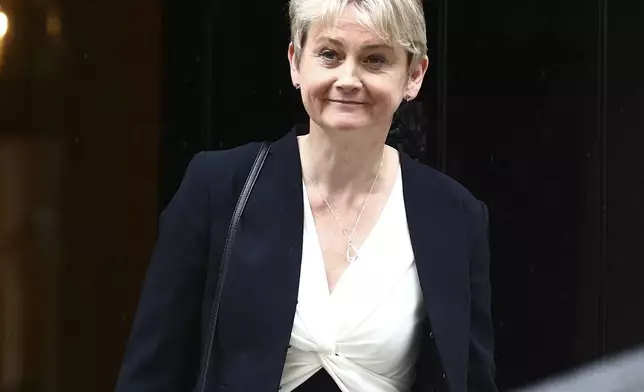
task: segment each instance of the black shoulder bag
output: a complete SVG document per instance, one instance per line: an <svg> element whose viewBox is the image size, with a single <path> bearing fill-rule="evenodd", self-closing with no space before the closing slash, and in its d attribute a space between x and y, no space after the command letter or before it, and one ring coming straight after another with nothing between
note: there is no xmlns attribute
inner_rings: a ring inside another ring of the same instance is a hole
<svg viewBox="0 0 644 392"><path fill-rule="evenodd" d="M219 266L219 272L214 301L212 305L209 328L202 355L198 382L194 390L196 392L204 392L207 379L212 347L215 335L215 332L225 279L232 251L235 235L243 212L250 195L270 149L270 144L266 142L261 145L257 155L239 197L232 215L220 265ZM213 263L209 270L216 268Z"/></svg>

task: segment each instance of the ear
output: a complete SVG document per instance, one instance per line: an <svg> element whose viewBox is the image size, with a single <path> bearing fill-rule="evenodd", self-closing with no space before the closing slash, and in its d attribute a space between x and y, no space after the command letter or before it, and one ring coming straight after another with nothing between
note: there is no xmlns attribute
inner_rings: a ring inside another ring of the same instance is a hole
<svg viewBox="0 0 644 392"><path fill-rule="evenodd" d="M293 85L296 86L300 85L299 77L299 68L296 62L295 57L295 49L293 44L291 41L288 48L288 58L290 66L290 72Z"/></svg>
<svg viewBox="0 0 644 392"><path fill-rule="evenodd" d="M405 94L411 98L409 99L414 99L418 94L422 85L423 80L426 73L430 65L428 57L425 55L415 66L411 71L407 85L407 88Z"/></svg>

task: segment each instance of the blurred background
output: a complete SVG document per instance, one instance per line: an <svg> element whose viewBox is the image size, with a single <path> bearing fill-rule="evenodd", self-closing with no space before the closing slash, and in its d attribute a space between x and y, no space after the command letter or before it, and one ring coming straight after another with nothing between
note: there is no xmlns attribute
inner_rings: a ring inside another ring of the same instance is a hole
<svg viewBox="0 0 644 392"><path fill-rule="evenodd" d="M156 232L157 217L177 188L190 157L199 150L228 148L254 140L278 138L306 116L289 79L286 51L289 35L285 0L244 2L157 0L0 0L0 391L111 391L114 385ZM644 125L644 51L638 48L644 39L644 2L560 0L434 0L425 2L432 65L419 99L400 108L389 142L459 180L490 206L493 298L499 386L503 389L526 385L644 343Z"/></svg>

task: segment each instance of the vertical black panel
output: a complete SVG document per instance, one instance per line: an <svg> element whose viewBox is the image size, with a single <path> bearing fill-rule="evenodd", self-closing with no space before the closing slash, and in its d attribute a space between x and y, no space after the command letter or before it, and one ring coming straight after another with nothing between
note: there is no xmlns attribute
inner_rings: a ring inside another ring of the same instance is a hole
<svg viewBox="0 0 644 392"><path fill-rule="evenodd" d="M289 131L294 121L304 121L304 110L298 98L298 94L291 82L287 54L290 33L288 23L288 9L286 1L270 2L253 2L252 7L246 2L231 2L215 1L213 52L213 108L212 117L213 143L215 148L229 148L255 140L274 139Z"/></svg>
<svg viewBox="0 0 644 392"><path fill-rule="evenodd" d="M608 0L601 0L596 3L597 24L595 81L596 87L595 93L596 109L594 116L588 116L588 130L594 125L594 132L587 132L593 136L584 138L582 142L586 152L585 173L584 180L586 195L581 224L582 243L581 254L582 267L586 266L585 272L580 277L580 299L577 314L584 316L579 319L577 335L581 337L578 341L577 350L580 358L588 358L604 354L607 350L606 343L606 274L608 262L606 249L607 239L606 210L607 154L607 108L608 94L606 86L608 82L607 65L608 40L607 9ZM589 123L594 118L594 124ZM588 321L595 320L594 324Z"/></svg>
<svg viewBox="0 0 644 392"><path fill-rule="evenodd" d="M211 136L207 119L211 92L208 84L210 53L205 48L207 38L206 29L210 26L208 16L211 11L207 0L199 0L188 4L184 2L172 0L164 0L164 37L163 104L164 110L160 141L160 179L159 208L163 209L174 193L183 175L184 170L190 158L197 152L209 148Z"/></svg>
<svg viewBox="0 0 644 392"><path fill-rule="evenodd" d="M599 174L595 168L601 165L597 132L598 13L595 4L576 0L516 1L489 2L466 0L449 0L449 25L447 171L466 185L489 205L491 214L492 273L499 382L501 387L516 386L581 363L584 358L597 355L598 323L597 304L599 300L597 262L583 257L586 248L594 249L594 237L584 231L596 232L597 219L586 222L587 205L598 189L589 189Z"/></svg>
<svg viewBox="0 0 644 392"><path fill-rule="evenodd" d="M449 41L449 0L435 0L438 10L436 17L429 20L427 22L436 25L436 47L435 51L436 67L435 71L436 79L430 79L430 82L435 81L437 96L435 130L436 128L436 136L434 139L434 145L432 149L436 154L435 167L442 171L446 171L447 157L447 128L448 114L447 110L449 74L448 47Z"/></svg>
<svg viewBox="0 0 644 392"><path fill-rule="evenodd" d="M644 343L644 293L641 286L644 281L644 69L644 51L640 48L644 38L644 3L640 1L609 2L607 24L608 35L607 88L608 171L607 192L607 231L608 235L607 298L606 310L607 318L607 347L611 352Z"/></svg>

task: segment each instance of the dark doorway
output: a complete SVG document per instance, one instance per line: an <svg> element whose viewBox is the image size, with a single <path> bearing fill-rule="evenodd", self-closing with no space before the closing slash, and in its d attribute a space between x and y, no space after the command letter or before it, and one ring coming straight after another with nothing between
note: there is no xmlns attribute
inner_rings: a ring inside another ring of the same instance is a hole
<svg viewBox="0 0 644 392"><path fill-rule="evenodd" d="M603 355L644 342L644 294L637 288L644 279L644 154L644 79L639 71L644 69L644 52L635 49L644 37L642 2L624 2L608 6L607 1L587 2L568 0L482 2L473 0L437 0L425 2L432 65L419 99L402 109L401 131L394 136L410 154L458 179L490 207L493 297L499 386L506 390L566 370ZM166 123L161 140L160 208L170 199L191 156L199 150L230 148L252 140L273 139L287 132L293 123L307 119L290 81L286 56L289 37L286 2L205 2L189 8L179 1L166 0Z"/></svg>

